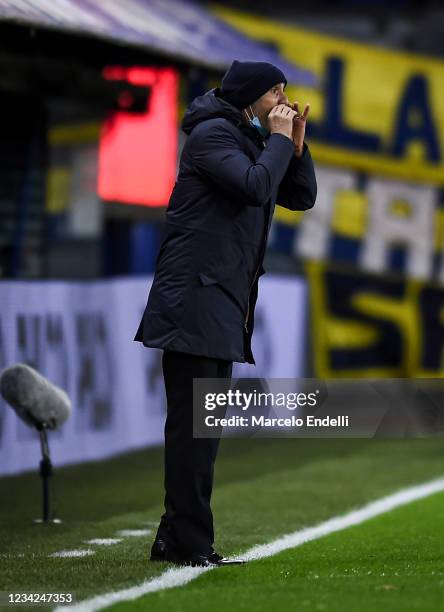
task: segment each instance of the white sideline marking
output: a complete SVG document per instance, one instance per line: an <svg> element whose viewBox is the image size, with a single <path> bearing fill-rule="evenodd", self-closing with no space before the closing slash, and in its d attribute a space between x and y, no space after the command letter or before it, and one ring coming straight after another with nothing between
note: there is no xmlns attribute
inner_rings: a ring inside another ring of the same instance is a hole
<svg viewBox="0 0 444 612"><path fill-rule="evenodd" d="M288 549L298 546L307 542L363 522L394 509L444 490L444 477L424 484L406 488L370 503L363 507L340 516L332 518L318 525L300 530L283 536L268 544L255 546L239 557L249 560L255 560L271 556ZM148 580L136 586L119 591L112 592L97 596L70 606L58 606L54 611L69 610L69 612L95 612L119 602L134 600L149 593L185 585L203 573L215 568L190 567L170 568L159 576Z"/></svg>
<svg viewBox="0 0 444 612"><path fill-rule="evenodd" d="M126 529L118 531L116 535L123 537L139 537L151 534L152 533L152 529Z"/></svg>
<svg viewBox="0 0 444 612"><path fill-rule="evenodd" d="M65 550L57 552L54 553L49 556L53 557L80 557L89 556L95 554L95 551L94 551L90 549L81 549L77 550Z"/></svg>
<svg viewBox="0 0 444 612"><path fill-rule="evenodd" d="M93 539L83 541L87 544L94 545L99 545L108 546L119 543L123 540L120 538L95 538Z"/></svg>

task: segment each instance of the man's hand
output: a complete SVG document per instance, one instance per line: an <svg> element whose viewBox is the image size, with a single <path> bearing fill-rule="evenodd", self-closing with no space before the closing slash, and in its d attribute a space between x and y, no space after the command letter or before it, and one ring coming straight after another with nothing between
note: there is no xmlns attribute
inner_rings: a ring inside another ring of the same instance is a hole
<svg viewBox="0 0 444 612"><path fill-rule="evenodd" d="M295 146L295 153L297 157L301 156L303 151L303 147L305 132L306 122L310 108L310 104L306 104L304 111L301 115L299 112L298 103L297 101L292 105L289 106L295 111L295 115L293 117L293 122L292 139Z"/></svg>
<svg viewBox="0 0 444 612"><path fill-rule="evenodd" d="M270 133L279 133L292 139L294 117L298 114L291 107L284 104L280 104L272 108L272 109L268 115L268 122Z"/></svg>

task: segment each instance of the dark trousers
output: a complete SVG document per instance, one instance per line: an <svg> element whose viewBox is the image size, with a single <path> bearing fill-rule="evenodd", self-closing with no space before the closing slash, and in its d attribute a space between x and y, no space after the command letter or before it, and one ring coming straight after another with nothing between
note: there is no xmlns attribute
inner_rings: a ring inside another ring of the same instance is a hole
<svg viewBox="0 0 444 612"><path fill-rule="evenodd" d="M167 416L165 426L165 512L161 518L157 536L182 553L194 553L209 554L213 552L214 533L212 512L210 505L213 483L213 472L220 439L193 438L193 378L224 378L231 379L233 362L224 360L165 350L163 354L162 363L167 401Z"/></svg>

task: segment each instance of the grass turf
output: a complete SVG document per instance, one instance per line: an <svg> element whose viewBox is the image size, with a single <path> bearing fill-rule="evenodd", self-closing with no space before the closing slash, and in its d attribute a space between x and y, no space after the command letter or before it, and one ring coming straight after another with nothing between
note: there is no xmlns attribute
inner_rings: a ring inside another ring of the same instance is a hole
<svg viewBox="0 0 444 612"><path fill-rule="evenodd" d="M29 521L40 513L39 479L36 473L0 479L0 590L53 591L75 591L78 599L131 586L161 573L168 565L147 562L151 537L129 537L110 547L88 546L83 543L85 539L114 537L117 530L144 528L147 522L156 522L162 510L162 449L150 449L94 464L69 467L57 470L58 513L65 521L60 526L35 526ZM223 440L216 468L216 484L213 501L216 524L216 549L226 554L238 553L255 544L265 542L280 535L321 521L389 493L396 489L444 475L444 441L438 439L420 440L263 440ZM60 550L88 547L96 551L94 556L81 558L51 558L50 554ZM179 589L153 596L157 598L179 596ZM226 609L232 606L227 588L225 595ZM379 551L380 560L386 555L383 546ZM298 555L302 549L295 549L294 554ZM223 576L210 580L225 580ZM272 559L260 563L274 563Z"/></svg>
<svg viewBox="0 0 444 612"><path fill-rule="evenodd" d="M274 610L325 610L331 612L342 612L346 610L365 612L405 611L436 612L444 608L444 527L442 521L444 506L444 494L440 493L400 508L364 523L313 541L271 557L239 567L222 568L206 573L183 587L144 596L133 602L117 604L108 608L115 612L144 610L194 612L198 601L199 608L220 612L228 610L251 612Z"/></svg>

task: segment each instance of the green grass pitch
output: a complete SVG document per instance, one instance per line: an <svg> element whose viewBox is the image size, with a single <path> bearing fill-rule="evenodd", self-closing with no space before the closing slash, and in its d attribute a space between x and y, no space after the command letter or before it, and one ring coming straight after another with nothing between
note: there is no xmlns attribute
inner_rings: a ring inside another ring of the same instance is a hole
<svg viewBox="0 0 444 612"><path fill-rule="evenodd" d="M444 609L444 494L439 493L363 523L247 565L216 569L197 578L186 586L147 595L136 601L117 604L112 609L127 610L139 609L185 611L207 606L215 611L322 610L396 611ZM121 542L108 547L84 544L90 538L113 538L119 530L153 528L162 510L162 449L149 449L97 463L58 469L55 480L57 491L57 512L64 520L61 526L35 526L30 520L40 514L40 482L36 473L0 479L0 591L75 591L78 600L133 586L164 572L170 565L149 563L148 557L152 536L124 537ZM216 550L226 554L238 554L256 544L266 543L284 534L321 522L402 488L444 476L444 441L439 439L419 440L223 440L217 464L213 506L216 524ZM56 551L86 548L94 550L95 555L79 558L56 558L49 556Z"/></svg>

